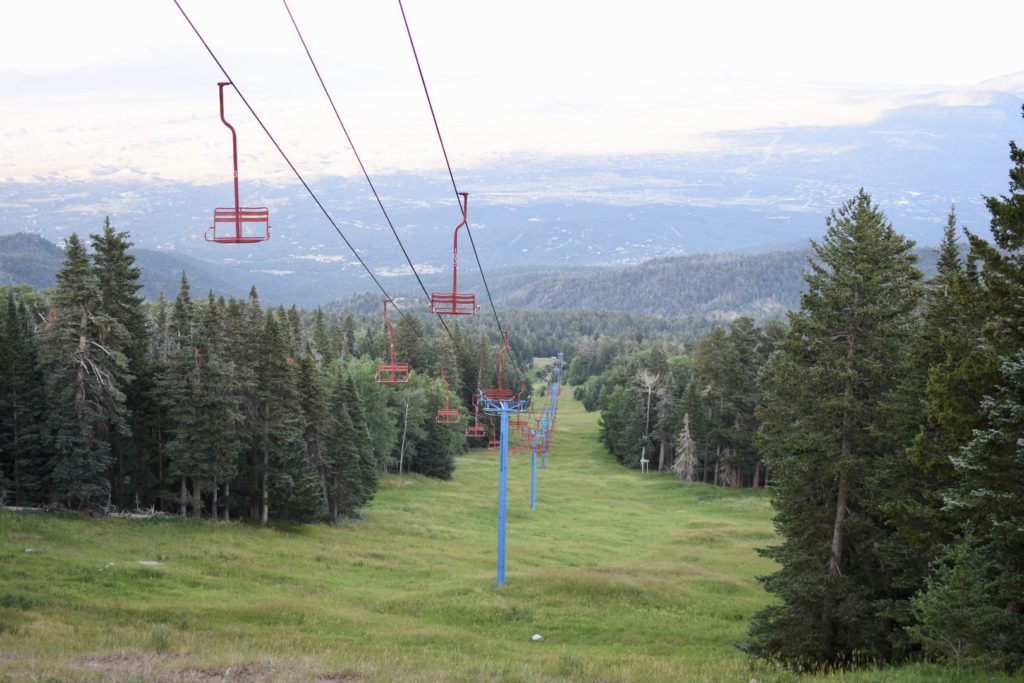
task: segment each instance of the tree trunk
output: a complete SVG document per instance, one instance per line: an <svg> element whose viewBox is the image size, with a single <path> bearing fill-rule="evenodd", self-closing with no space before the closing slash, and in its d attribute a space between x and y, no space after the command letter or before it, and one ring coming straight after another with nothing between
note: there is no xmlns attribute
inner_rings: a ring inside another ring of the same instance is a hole
<svg viewBox="0 0 1024 683"><path fill-rule="evenodd" d="M659 464L658 466L659 472L667 471L666 462L666 441L663 437L660 444L659 453Z"/></svg>
<svg viewBox="0 0 1024 683"><path fill-rule="evenodd" d="M407 427L408 417L410 402L408 398L405 399L405 408L403 422L403 426L400 453L399 474L403 473L404 456L405 452Z"/></svg>
<svg viewBox="0 0 1024 683"><path fill-rule="evenodd" d="M13 459L14 497L15 506L21 506L22 500L22 494L20 481L19 458L17 454L19 453L19 445L18 412L16 407L13 413L14 434L13 432L13 445L15 455Z"/></svg>
<svg viewBox="0 0 1024 683"><path fill-rule="evenodd" d="M851 377L855 355L855 349L852 333L848 337L848 347L846 357L847 378L844 390L845 405L842 418L843 432L840 457L840 469L838 485L836 509L829 561L829 574L833 576L841 576L845 544L843 525L847 517L848 509L849 484L845 469L852 455L852 443L850 435L850 421L849 404L853 397L853 383ZM855 292L854 302L856 303L857 297Z"/></svg>
<svg viewBox="0 0 1024 683"><path fill-rule="evenodd" d="M218 513L217 509L218 505L218 486L215 481L212 488L211 513L210 518L216 520L218 517Z"/></svg>
<svg viewBox="0 0 1024 683"><path fill-rule="evenodd" d="M731 488L736 489L740 489L740 476L739 469L736 465L732 469Z"/></svg>
<svg viewBox="0 0 1024 683"><path fill-rule="evenodd" d="M719 460L717 459L720 454L716 448L716 459L714 465L714 474L713 485L717 487L718 486L720 465Z"/></svg>
<svg viewBox="0 0 1024 683"><path fill-rule="evenodd" d="M225 522L230 521L229 510L230 483L226 482L224 486L223 518Z"/></svg>
<svg viewBox="0 0 1024 683"><path fill-rule="evenodd" d="M162 512L167 510L165 509L166 502L164 498L163 463L162 427L157 427L157 449L158 471L158 492L157 496L158 500L159 508Z"/></svg>
<svg viewBox="0 0 1024 683"><path fill-rule="evenodd" d="M264 468L262 479L262 502L260 514L260 520L262 525L267 525L269 517L269 489L268 484L269 462L269 454L265 449L263 462Z"/></svg>
<svg viewBox="0 0 1024 683"><path fill-rule="evenodd" d="M753 476L752 487L754 490L758 489L760 484L761 464L760 460L758 460L755 465L755 468Z"/></svg>
<svg viewBox="0 0 1024 683"><path fill-rule="evenodd" d="M187 513L186 503L187 505L187 490L186 479L184 475L182 475L180 483L180 493L179 516L185 517Z"/></svg>
<svg viewBox="0 0 1024 683"><path fill-rule="evenodd" d="M201 497L201 490L198 476L193 480L193 505L192 516L195 520L200 518L202 502Z"/></svg>

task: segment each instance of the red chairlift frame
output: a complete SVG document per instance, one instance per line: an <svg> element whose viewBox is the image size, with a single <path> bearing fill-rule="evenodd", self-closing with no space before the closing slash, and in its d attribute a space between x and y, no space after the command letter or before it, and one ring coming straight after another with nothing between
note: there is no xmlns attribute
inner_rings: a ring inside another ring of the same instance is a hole
<svg viewBox="0 0 1024 683"><path fill-rule="evenodd" d="M479 404L476 395L473 396L474 418L474 423L467 425L466 432L467 438L481 438L486 436L486 427L480 423L479 414Z"/></svg>
<svg viewBox="0 0 1024 683"><path fill-rule="evenodd" d="M489 420L491 428L491 437L488 442L488 447L500 447L501 443L499 430L495 426L495 422L493 418Z"/></svg>
<svg viewBox="0 0 1024 683"><path fill-rule="evenodd" d="M521 390L517 398L517 408L515 416L510 415L509 422L509 430L522 430L523 428L528 426L528 418L524 419L522 415L522 404L526 389L526 385L523 381Z"/></svg>
<svg viewBox="0 0 1024 683"><path fill-rule="evenodd" d="M445 389L445 407L438 409L435 419L437 423L447 425L458 424L461 420L459 409L450 407L449 388L446 378L445 368L441 368L442 379Z"/></svg>
<svg viewBox="0 0 1024 683"><path fill-rule="evenodd" d="M375 375L375 382L383 384L404 384L409 381L411 369L408 363L399 363L395 362L394 340L395 333L394 326L389 320L387 310L388 302L385 298L384 303L384 319L389 331L389 342L390 362L383 362L378 365L378 369Z"/></svg>
<svg viewBox="0 0 1024 683"><path fill-rule="evenodd" d="M234 184L234 207L214 208L214 225L209 228L204 236L207 241L226 244L245 244L266 241L270 238L269 211L268 207L240 207L237 136L235 129L225 118L224 99L224 86L233 85L229 82L219 82L220 117L223 123L231 131L233 156ZM262 231L255 234L245 234L244 225L258 226ZM218 225L234 225L234 231L227 233L217 231Z"/></svg>
<svg viewBox="0 0 1024 683"><path fill-rule="evenodd" d="M451 292L435 293L431 294L431 312L436 314L451 315L475 315L480 311L480 306L476 304L475 294L459 294L457 289L458 257L458 233L460 228L468 223L468 193L460 192L463 217L454 230L453 261L453 286Z"/></svg>
<svg viewBox="0 0 1024 683"><path fill-rule="evenodd" d="M504 344L498 354L498 367L497 388L484 391L484 396L487 400L494 401L511 401L514 397L514 393L509 389L503 388L503 362L504 354L509 351L509 335L508 331L503 331Z"/></svg>

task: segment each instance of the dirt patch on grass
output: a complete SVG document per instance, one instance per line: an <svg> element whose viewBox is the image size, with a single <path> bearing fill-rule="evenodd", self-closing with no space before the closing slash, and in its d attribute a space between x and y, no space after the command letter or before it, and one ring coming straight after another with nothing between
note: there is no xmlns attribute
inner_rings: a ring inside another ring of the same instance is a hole
<svg viewBox="0 0 1024 683"><path fill-rule="evenodd" d="M110 654L86 657L76 660L76 664L81 667L93 670L107 671L111 672L138 669L142 667L144 663L144 659L137 654L125 653Z"/></svg>
<svg viewBox="0 0 1024 683"><path fill-rule="evenodd" d="M315 680L322 683L361 683L364 679L360 676L352 672L330 672L317 675Z"/></svg>
<svg viewBox="0 0 1024 683"><path fill-rule="evenodd" d="M163 676L160 680L169 683L176 681L192 683L219 683L231 681L271 681L277 678L273 669L249 664L242 664L225 667L188 667Z"/></svg>

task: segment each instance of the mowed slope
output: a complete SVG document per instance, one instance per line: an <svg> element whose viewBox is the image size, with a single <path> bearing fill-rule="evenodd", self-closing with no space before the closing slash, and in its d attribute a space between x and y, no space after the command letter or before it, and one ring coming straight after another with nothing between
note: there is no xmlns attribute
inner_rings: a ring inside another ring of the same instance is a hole
<svg viewBox="0 0 1024 683"><path fill-rule="evenodd" d="M530 510L530 456L511 456L507 585L495 588L497 452L477 450L461 458L453 482L439 482L416 476L387 476L365 519L338 527L310 526L264 529L246 525L180 521L68 518L49 515L0 513L0 675L36 680L125 680L544 681L548 680L705 681L789 680L788 674L751 667L748 658L733 645L743 640L751 614L768 600L754 577L772 569L754 550L772 541L770 510L764 493L727 491L702 485L683 486L667 475L641 474L618 467L597 441L597 414L588 414L564 391L551 455L540 475L538 510ZM839 680L920 680L876 674Z"/></svg>

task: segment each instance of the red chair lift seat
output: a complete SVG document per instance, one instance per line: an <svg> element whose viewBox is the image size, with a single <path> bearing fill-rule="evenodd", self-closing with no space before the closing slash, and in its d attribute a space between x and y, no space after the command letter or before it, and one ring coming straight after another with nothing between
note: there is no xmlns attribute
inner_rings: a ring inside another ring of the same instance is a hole
<svg viewBox="0 0 1024 683"><path fill-rule="evenodd" d="M436 420L438 424L450 425L459 423L461 419L460 412L456 409L446 408L442 408L437 411Z"/></svg>
<svg viewBox="0 0 1024 683"><path fill-rule="evenodd" d="M214 214L214 225L209 228L205 236L206 241L220 243L235 243L244 244L261 242L269 239L270 235L269 216L269 209L265 207L228 207L224 208L216 208Z"/></svg>
<svg viewBox="0 0 1024 683"><path fill-rule="evenodd" d="M411 369L408 363L382 362L378 366L375 376L375 382L383 384L404 384L409 381Z"/></svg>
<svg viewBox="0 0 1024 683"><path fill-rule="evenodd" d="M476 304L475 294L464 294L454 292L450 293L433 293L431 296L431 313L453 315L474 315L479 312L480 306Z"/></svg>
<svg viewBox="0 0 1024 683"><path fill-rule="evenodd" d="M389 301L384 300L384 319L389 331L389 361L379 363L375 378L375 382L382 384L406 384L410 379L411 369L409 363L399 363L395 361L394 340L394 326L388 318L387 306Z"/></svg>
<svg viewBox="0 0 1024 683"><path fill-rule="evenodd" d="M451 292L433 293L431 297L431 312L436 314L451 315L476 315L481 308L476 302L475 294L459 293L457 288L458 274L458 230L468 222L468 193L460 192L463 216L461 221L456 227L454 233L453 260L453 287Z"/></svg>
<svg viewBox="0 0 1024 683"><path fill-rule="evenodd" d="M437 409L436 418L436 423L446 425L458 424L461 420L461 416L459 410L450 406L449 386L447 382L446 375L444 368L442 366L441 371L442 379L445 389L445 407Z"/></svg>
<svg viewBox="0 0 1024 683"><path fill-rule="evenodd" d="M246 244L267 241L270 236L269 211L267 207L240 207L237 137L234 127L226 121L224 113L224 87L232 84L228 82L219 82L220 115L222 122L231 132L232 140L234 178L234 207L215 208L213 224L207 231L204 236L207 241L225 244Z"/></svg>

